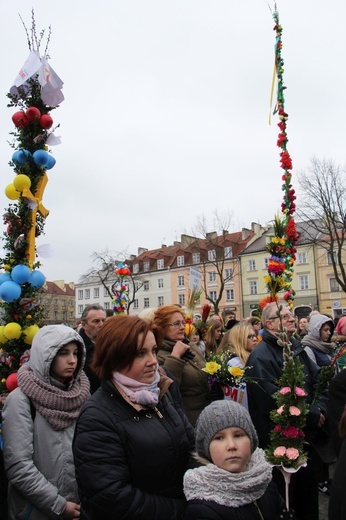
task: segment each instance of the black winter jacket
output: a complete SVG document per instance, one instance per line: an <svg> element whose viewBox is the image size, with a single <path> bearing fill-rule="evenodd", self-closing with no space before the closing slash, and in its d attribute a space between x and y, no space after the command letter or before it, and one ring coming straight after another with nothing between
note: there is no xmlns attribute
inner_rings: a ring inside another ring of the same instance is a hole
<svg viewBox="0 0 346 520"><path fill-rule="evenodd" d="M185 516L185 520L274 520L278 520L284 509L284 503L272 481L262 497L255 502L242 506L236 508L218 504L215 502L195 499L188 502Z"/></svg>
<svg viewBox="0 0 346 520"><path fill-rule="evenodd" d="M91 520L131 520L140 519L161 520L165 519L176 520L183 519L186 503L183 493L183 476L188 467L189 456L194 444L194 432L183 411L180 394L176 384L172 383L168 391L160 399L156 409L137 409L124 399L110 381L102 381L100 389L92 395L83 408L77 422L73 447L75 460L76 474L82 504L81 511L81 518Z"/></svg>
<svg viewBox="0 0 346 520"><path fill-rule="evenodd" d="M247 376L258 383L247 383L248 401L250 414L259 438L259 446L264 449L269 445L269 434L274 425L269 416L271 410L275 409L276 405L273 394L279 390L276 382L281 376L283 368L283 348L278 346L276 337L265 329L261 341L252 352L249 357L246 364L249 368ZM308 394L307 399L307 404L312 403L318 376L320 370L314 362L312 361L304 350L299 341L292 338L292 345L293 355L299 359L302 364L306 378L304 387ZM321 412L327 416L328 399L326 395L322 395L314 405L311 404L307 418L306 432L308 441L313 434L313 431L317 426Z"/></svg>

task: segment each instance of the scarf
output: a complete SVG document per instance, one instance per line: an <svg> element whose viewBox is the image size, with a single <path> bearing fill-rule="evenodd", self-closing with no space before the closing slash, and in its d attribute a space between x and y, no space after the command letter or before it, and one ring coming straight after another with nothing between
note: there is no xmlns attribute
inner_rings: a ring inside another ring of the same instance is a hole
<svg viewBox="0 0 346 520"><path fill-rule="evenodd" d="M330 356L332 356L334 352L336 346L335 343L331 342L323 342L325 341L315 339L308 335L307 335L303 337L302 343L303 347L307 346L315 348L319 351L329 355Z"/></svg>
<svg viewBox="0 0 346 520"><path fill-rule="evenodd" d="M212 501L228 507L239 507L249 504L262 497L272 479L272 468L265 459L264 453L262 449L257 448L251 457L246 471L238 473L232 473L226 470L222 469L211 463L197 468L188 470L185 474L184 479L184 493L187 500L200 499L198 500Z"/></svg>
<svg viewBox="0 0 346 520"><path fill-rule="evenodd" d="M121 389L128 397L134 403L153 408L158 404L160 391L158 384L160 380L160 376L157 369L153 382L148 384L137 381L128 377L117 371L113 371L112 378L113 383Z"/></svg>
<svg viewBox="0 0 346 520"><path fill-rule="evenodd" d="M74 382L70 389L64 390L45 382L35 375L31 369L29 363L22 366L18 372L18 384L20 388L33 404L36 409L52 427L56 431L63 430L71 426L78 416L81 407L89 396L90 383L87 377L83 371L80 372L80 379Z"/></svg>

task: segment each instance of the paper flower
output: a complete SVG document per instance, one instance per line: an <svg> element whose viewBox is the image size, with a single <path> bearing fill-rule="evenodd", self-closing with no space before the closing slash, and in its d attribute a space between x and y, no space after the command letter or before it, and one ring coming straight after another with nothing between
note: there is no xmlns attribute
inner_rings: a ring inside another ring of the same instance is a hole
<svg viewBox="0 0 346 520"><path fill-rule="evenodd" d="M284 387L280 390L280 394L285 395L291 392L291 388L289 387Z"/></svg>
<svg viewBox="0 0 346 520"><path fill-rule="evenodd" d="M283 446L278 446L274 451L274 456L277 457L281 457L285 455L286 453L286 448Z"/></svg>
<svg viewBox="0 0 346 520"><path fill-rule="evenodd" d="M292 426L287 426L289 427L284 428L282 433L285 437L296 438L299 436L299 431L296 427Z"/></svg>
<svg viewBox="0 0 346 520"><path fill-rule="evenodd" d="M280 406L277 410L277 412L280 416L283 412L284 410L284 405Z"/></svg>
<svg viewBox="0 0 346 520"><path fill-rule="evenodd" d="M217 371L221 369L221 365L215 362L212 361L208 362L207 361L205 368L201 369L211 375L214 375Z"/></svg>
<svg viewBox="0 0 346 520"><path fill-rule="evenodd" d="M286 451L286 455L288 459L292 460L296 460L299 456L299 451L295 448L287 448Z"/></svg>
<svg viewBox="0 0 346 520"><path fill-rule="evenodd" d="M300 388L301 387L296 387L295 390L295 394L300 397L305 397L307 395L304 389Z"/></svg>
<svg viewBox="0 0 346 520"><path fill-rule="evenodd" d="M295 406L290 406L289 409L289 414L293 416L299 416L301 414L301 410Z"/></svg>

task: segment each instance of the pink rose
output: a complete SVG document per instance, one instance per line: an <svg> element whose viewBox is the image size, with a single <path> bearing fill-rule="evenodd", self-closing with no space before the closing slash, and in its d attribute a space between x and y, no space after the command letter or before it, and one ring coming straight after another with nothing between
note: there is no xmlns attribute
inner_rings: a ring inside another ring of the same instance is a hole
<svg viewBox="0 0 346 520"><path fill-rule="evenodd" d="M277 412L280 416L282 414L284 409L284 405L280 406L277 410Z"/></svg>
<svg viewBox="0 0 346 520"><path fill-rule="evenodd" d="M290 406L289 409L289 411L290 415L295 416L299 416L301 414L301 410L298 408L294 406Z"/></svg>
<svg viewBox="0 0 346 520"><path fill-rule="evenodd" d="M276 425L274 428L275 433L276 432L280 432L281 430L281 426L280 425Z"/></svg>
<svg viewBox="0 0 346 520"><path fill-rule="evenodd" d="M306 396L306 394L305 390L299 387L296 387L295 390L295 394L298 396L302 397Z"/></svg>
<svg viewBox="0 0 346 520"><path fill-rule="evenodd" d="M280 394L285 395L291 392L291 388L289 387L283 387L279 392Z"/></svg>
<svg viewBox="0 0 346 520"><path fill-rule="evenodd" d="M297 438L299 434L299 430L295 427L291 426L287 427L283 430L283 435L287 437L293 438Z"/></svg>
<svg viewBox="0 0 346 520"><path fill-rule="evenodd" d="M291 460L296 460L299 456L299 451L295 448L290 448L286 449L286 456Z"/></svg>
<svg viewBox="0 0 346 520"><path fill-rule="evenodd" d="M285 455L286 453L286 448L282 446L279 446L274 450L273 455L276 457L281 457Z"/></svg>

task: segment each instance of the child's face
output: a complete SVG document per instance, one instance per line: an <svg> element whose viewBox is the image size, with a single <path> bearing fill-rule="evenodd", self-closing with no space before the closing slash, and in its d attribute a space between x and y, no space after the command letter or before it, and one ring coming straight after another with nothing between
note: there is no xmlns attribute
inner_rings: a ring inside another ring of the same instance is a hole
<svg viewBox="0 0 346 520"><path fill-rule="evenodd" d="M212 439L209 448L211 459L214 464L219 467L230 472L235 473L245 471L251 456L251 441L243 429L236 427L228 427L216 433Z"/></svg>
<svg viewBox="0 0 346 520"><path fill-rule="evenodd" d="M67 378L68 379L72 377L77 365L78 359L78 347L74 341L65 345L59 350L52 363L50 371L52 377L63 384Z"/></svg>

